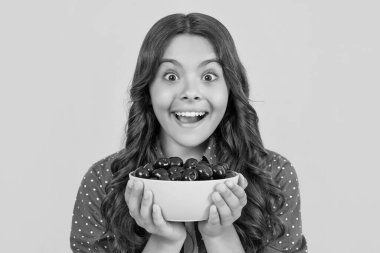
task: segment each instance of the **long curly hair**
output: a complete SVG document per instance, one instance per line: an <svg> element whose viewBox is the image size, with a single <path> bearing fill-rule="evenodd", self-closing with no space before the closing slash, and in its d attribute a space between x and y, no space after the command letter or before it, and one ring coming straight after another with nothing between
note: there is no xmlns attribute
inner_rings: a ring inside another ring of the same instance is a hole
<svg viewBox="0 0 380 253"><path fill-rule="evenodd" d="M111 245L114 251L120 253L130 253L141 252L149 238L149 234L144 229L139 227L129 214L128 207L124 199L124 193L126 185L129 179L128 174L139 166L152 162L157 158L154 148L154 142L160 127L150 103L149 85L154 79L159 66L159 62L168 44L173 37L179 34L191 34L204 37L212 44L223 69L223 73L230 92L226 113L215 131L217 156L220 161L228 163L233 170L243 174L249 183L246 191L248 202L242 211L241 217L234 224L246 252L262 252L269 241L284 234L284 226L278 216L278 210L283 206L284 198L280 190L265 169L265 159L268 153L263 145L258 126L258 118L256 112L249 102L249 86L245 70L238 56L233 39L224 25L214 18L204 14L196 13L188 14L173 14L165 17L156 22L148 32L142 44L139 54L130 92L131 105L125 130L126 134L125 148L121 151L111 166L113 178L106 188L106 195L101 207L101 212L107 224L107 232L104 236L112 234Z"/></svg>

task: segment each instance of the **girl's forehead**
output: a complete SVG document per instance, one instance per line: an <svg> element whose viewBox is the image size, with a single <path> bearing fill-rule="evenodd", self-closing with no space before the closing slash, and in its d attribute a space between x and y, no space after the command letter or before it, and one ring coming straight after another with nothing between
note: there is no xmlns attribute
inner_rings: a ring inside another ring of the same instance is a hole
<svg viewBox="0 0 380 253"><path fill-rule="evenodd" d="M217 57L215 53L213 45L205 38L201 36L197 35L186 34L182 34L174 37L169 43L164 52L160 62L168 62L174 64L180 64L184 63L193 64L198 64L207 61L218 61Z"/></svg>
<svg viewBox="0 0 380 253"><path fill-rule="evenodd" d="M192 62L194 63L190 63L186 61L177 61L176 59L168 58L162 58L160 62L160 66L165 67L171 68L172 66L180 68L193 67L195 67L199 69L207 66L210 64L221 68L221 65L218 59L217 58L209 57L211 58L206 58L197 62L195 61Z"/></svg>
<svg viewBox="0 0 380 253"><path fill-rule="evenodd" d="M193 54L204 54L209 55L211 54L215 56L214 47L209 41L209 40L203 37L198 35L186 34L178 35L171 39L164 51L163 57L175 56L179 54L184 54L186 53L190 55Z"/></svg>

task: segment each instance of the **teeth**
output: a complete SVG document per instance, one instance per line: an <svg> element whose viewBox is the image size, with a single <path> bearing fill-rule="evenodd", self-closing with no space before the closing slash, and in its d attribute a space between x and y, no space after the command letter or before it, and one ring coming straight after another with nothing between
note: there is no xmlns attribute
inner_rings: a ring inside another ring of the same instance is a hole
<svg viewBox="0 0 380 253"><path fill-rule="evenodd" d="M205 115L205 112L175 112L176 115L184 117L192 117L201 116Z"/></svg>

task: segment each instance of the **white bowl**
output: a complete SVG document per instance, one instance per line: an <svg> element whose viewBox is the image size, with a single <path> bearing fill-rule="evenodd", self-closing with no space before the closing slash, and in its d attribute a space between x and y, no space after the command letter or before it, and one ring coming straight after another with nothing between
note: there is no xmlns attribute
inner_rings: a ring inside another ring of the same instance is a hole
<svg viewBox="0 0 380 253"><path fill-rule="evenodd" d="M160 206L164 218L168 221L186 222L195 221L207 220L209 215L209 209L212 203L211 195L215 190L215 186L220 183L224 183L228 180L233 181L236 185L238 182L238 173L233 177L215 180L193 181L170 181L146 179L135 177L132 171L129 175L130 179L142 181L144 185L144 189L151 190L153 193L154 202Z"/></svg>

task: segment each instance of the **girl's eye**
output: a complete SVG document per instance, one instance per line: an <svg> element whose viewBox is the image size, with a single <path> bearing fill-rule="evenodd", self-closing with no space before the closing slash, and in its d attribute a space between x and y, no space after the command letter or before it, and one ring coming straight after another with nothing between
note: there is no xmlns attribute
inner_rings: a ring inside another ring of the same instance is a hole
<svg viewBox="0 0 380 253"><path fill-rule="evenodd" d="M217 79L217 75L213 73L206 73L202 78L202 80L207 81L209 82L214 81Z"/></svg>
<svg viewBox="0 0 380 253"><path fill-rule="evenodd" d="M164 76L165 79L169 81L174 81L178 80L178 77L173 73L166 73Z"/></svg>

